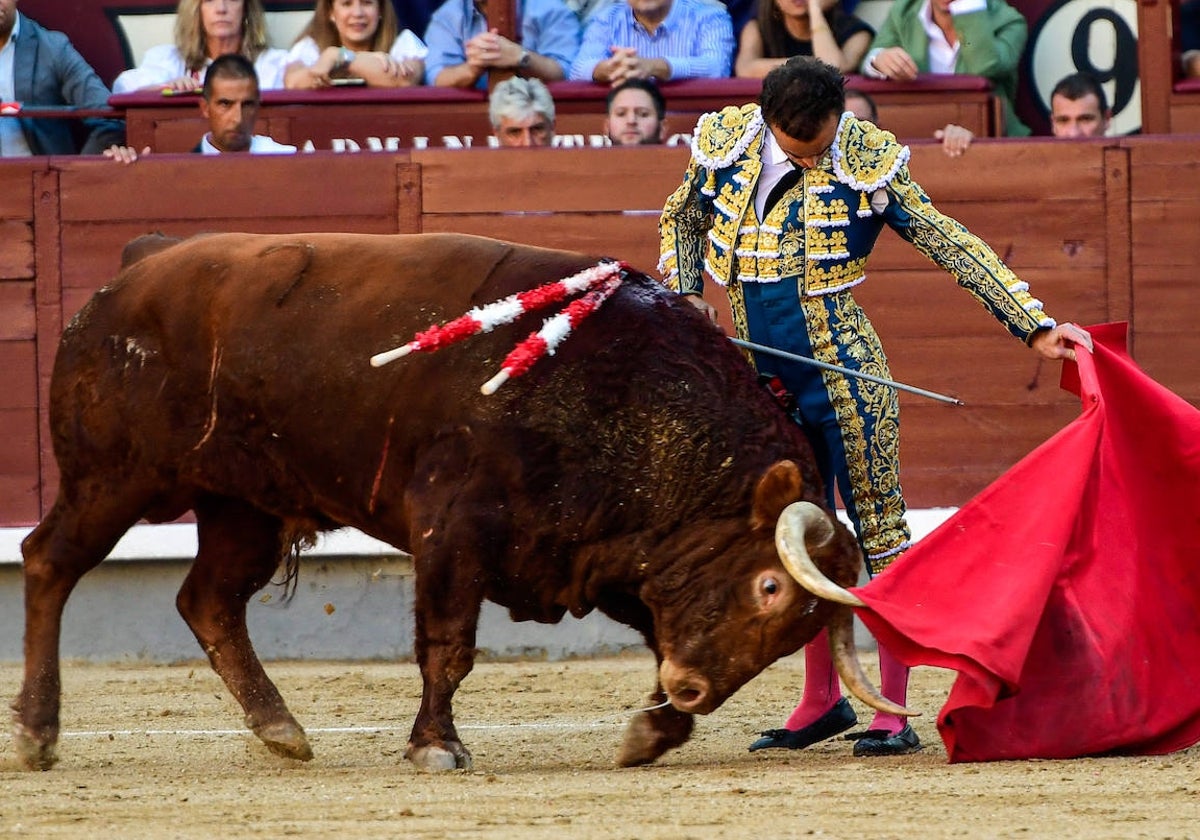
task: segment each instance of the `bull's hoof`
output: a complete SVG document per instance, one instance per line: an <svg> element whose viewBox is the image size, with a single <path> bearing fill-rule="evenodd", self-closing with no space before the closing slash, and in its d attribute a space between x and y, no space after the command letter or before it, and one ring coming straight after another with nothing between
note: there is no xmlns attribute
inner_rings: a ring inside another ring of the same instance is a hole
<svg viewBox="0 0 1200 840"><path fill-rule="evenodd" d="M472 770L472 756L461 744L453 742L445 742L449 749L436 745L428 745L415 747L410 743L404 757L425 772L442 772L452 770Z"/></svg>
<svg viewBox="0 0 1200 840"><path fill-rule="evenodd" d="M307 761L313 758L312 749L302 728L293 721L281 721L254 727L253 731L273 754L286 758Z"/></svg>
<svg viewBox="0 0 1200 840"><path fill-rule="evenodd" d="M53 737L44 740L34 737L26 727L19 723L14 725L13 738L13 744L19 761L27 770L47 771L58 761L56 742Z"/></svg>
<svg viewBox="0 0 1200 840"><path fill-rule="evenodd" d="M640 712L631 719L616 760L617 765L621 767L639 766L651 763L670 749L685 743L690 736L694 724L693 716L671 708Z"/></svg>

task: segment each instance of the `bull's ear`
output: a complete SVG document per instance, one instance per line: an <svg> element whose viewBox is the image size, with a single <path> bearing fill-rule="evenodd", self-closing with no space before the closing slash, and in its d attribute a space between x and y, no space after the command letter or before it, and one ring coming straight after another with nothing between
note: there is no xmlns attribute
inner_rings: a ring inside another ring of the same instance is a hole
<svg viewBox="0 0 1200 840"><path fill-rule="evenodd" d="M762 528L774 529L780 514L787 505L801 499L803 490L803 479L798 465L789 459L777 462L767 469L755 488L753 508L751 515L751 526L756 529Z"/></svg>

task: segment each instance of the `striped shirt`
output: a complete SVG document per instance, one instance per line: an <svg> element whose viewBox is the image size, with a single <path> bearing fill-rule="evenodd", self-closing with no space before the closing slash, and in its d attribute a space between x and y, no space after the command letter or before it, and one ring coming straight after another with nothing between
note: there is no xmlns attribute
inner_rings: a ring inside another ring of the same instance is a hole
<svg viewBox="0 0 1200 840"><path fill-rule="evenodd" d="M584 32L582 45L570 70L569 79L579 81L591 81L596 64L610 57L612 46L633 47L641 58L664 58L671 66L671 79L696 78L721 78L730 76L734 40L730 15L723 6L698 0L674 0L666 17L653 34L635 19L631 8L625 0L620 0L594 14Z"/></svg>

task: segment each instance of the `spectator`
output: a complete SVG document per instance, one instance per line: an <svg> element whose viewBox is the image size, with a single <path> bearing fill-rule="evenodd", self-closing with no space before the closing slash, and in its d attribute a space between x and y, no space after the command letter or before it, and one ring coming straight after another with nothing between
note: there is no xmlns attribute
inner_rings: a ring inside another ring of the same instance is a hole
<svg viewBox="0 0 1200 840"><path fill-rule="evenodd" d="M555 107L552 97L545 85L540 80L511 77L493 87L489 100L489 116L498 145L505 147L536 147L552 145L554 139Z"/></svg>
<svg viewBox="0 0 1200 840"><path fill-rule="evenodd" d="M947 124L944 128L936 130L933 136L941 142L943 151L950 157L958 157L967 150L975 135L967 128L953 124ZM848 89L845 95L845 109L858 118L879 125L875 101L863 91Z"/></svg>
<svg viewBox="0 0 1200 840"><path fill-rule="evenodd" d="M193 151L207 155L243 152L259 154L291 154L297 147L278 143L268 136L254 134L260 103L260 90L254 67L245 57L235 53L221 56L211 64L204 78L200 111L211 127Z"/></svg>
<svg viewBox="0 0 1200 840"><path fill-rule="evenodd" d="M843 10L840 0L759 0L757 18L748 22L741 31L735 76L747 78L761 78L788 58L797 55L812 55L846 73L854 72L858 68L870 45L874 31L867 23Z"/></svg>
<svg viewBox="0 0 1200 840"><path fill-rule="evenodd" d="M1003 0L895 0L862 65L862 72L870 77L912 81L918 73L969 74L987 78L1003 104L1005 134L1009 136L1027 136L1032 132L1016 116L1013 106L1016 94L1019 62L1027 39L1027 25L1023 16Z"/></svg>
<svg viewBox="0 0 1200 840"><path fill-rule="evenodd" d="M1102 85L1091 74L1075 73L1061 79L1051 93L1051 110L1050 119L1053 136L1060 138L1074 138L1104 136L1107 132L1112 117ZM943 150L949 157L958 157L967 151L974 139L974 134L967 128L949 123L933 135L942 143ZM874 117L865 116L852 106L852 94L866 97L857 91L847 91L847 108L857 116L877 122ZM871 114L875 107L871 102Z"/></svg>
<svg viewBox="0 0 1200 840"><path fill-rule="evenodd" d="M276 143L271 137L253 134L260 104L260 92L253 64L241 54L231 53L217 57L207 68L201 90L200 111L209 124L209 130L192 151L208 155L245 152L256 154L290 154L296 151L295 146ZM119 162L130 164L151 151L148 147L139 154L134 149L124 146L113 146L105 151L105 155Z"/></svg>
<svg viewBox="0 0 1200 840"><path fill-rule="evenodd" d="M114 82L113 92L122 93L144 89L167 89L179 92L194 92L200 89L205 68L215 58L226 53L240 53L254 63L262 89L277 89L283 87L287 54L285 50L268 47L266 20L262 0L180 0L176 12L173 44L156 45L148 49L137 67L121 73Z"/></svg>
<svg viewBox="0 0 1200 840"><path fill-rule="evenodd" d="M1052 132L1055 137L1064 138L1099 137L1107 134L1112 116L1103 87L1094 76L1081 72L1068 75L1058 82L1052 91L1050 99L1050 119Z"/></svg>
<svg viewBox="0 0 1200 840"><path fill-rule="evenodd" d="M578 17L559 0L516 0L519 42L510 40L489 27L486 16L487 0L446 0L434 13L426 33L429 55L426 64L426 81L429 85L486 89L490 69L513 71L517 76L551 82L564 79L579 48L580 28Z"/></svg>
<svg viewBox="0 0 1200 840"><path fill-rule="evenodd" d="M613 146L632 146L664 143L667 136L665 99L655 83L643 79L630 79L611 89L607 96L607 113L603 130Z"/></svg>
<svg viewBox="0 0 1200 840"><path fill-rule="evenodd" d="M659 82L688 78L716 78L729 77L734 46L731 18L725 7L698 0L628 0L615 3L595 14L585 28L581 48L570 70L570 79L616 85L630 78L654 79Z"/></svg>
<svg viewBox="0 0 1200 840"><path fill-rule="evenodd" d="M401 29L391 0L317 0L311 20L288 54L284 85L289 88L316 89L343 82L362 83L372 87L404 87L422 84L424 76L424 60L428 50L420 38L408 29Z"/></svg>
<svg viewBox="0 0 1200 840"><path fill-rule="evenodd" d="M0 0L0 101L21 103L27 106L105 109L110 94L97 74L80 55L63 33L46 29L16 10L17 0ZM17 116L0 118L0 157L17 157L34 155L99 154L110 143L124 143L124 127L119 120L89 119L39 119Z"/></svg>
<svg viewBox="0 0 1200 840"><path fill-rule="evenodd" d="M858 118L878 125L878 115L877 106L873 98L863 91L855 89L845 89L845 110L850 112Z"/></svg>
<svg viewBox="0 0 1200 840"><path fill-rule="evenodd" d="M1187 0L1181 4L1180 13L1180 36L1182 53L1181 58L1183 76L1188 77L1200 77L1200 0Z"/></svg>

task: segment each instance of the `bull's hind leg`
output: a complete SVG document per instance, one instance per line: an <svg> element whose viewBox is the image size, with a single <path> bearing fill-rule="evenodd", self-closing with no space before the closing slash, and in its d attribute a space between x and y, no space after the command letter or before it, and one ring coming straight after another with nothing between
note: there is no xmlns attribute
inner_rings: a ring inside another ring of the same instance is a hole
<svg viewBox="0 0 1200 840"><path fill-rule="evenodd" d="M212 666L244 710L246 724L276 755L304 760L312 759L312 752L304 732L285 705L283 698L264 670L252 646L246 623L246 605L251 596L270 582L284 551L281 520L238 500L207 495L196 504L199 549L196 560L177 595L177 608L210 660Z"/></svg>
<svg viewBox="0 0 1200 840"><path fill-rule="evenodd" d="M21 764L30 769L48 770L55 762L61 697L60 644L62 617L66 602L80 579L106 557L120 538L140 517L141 509L131 493L108 490L86 504L81 497L87 494L77 488L71 504L64 501L66 496L62 491L49 513L22 543L25 615L24 662L24 683L12 706L14 714L14 746ZM64 475L61 487L69 482Z"/></svg>

